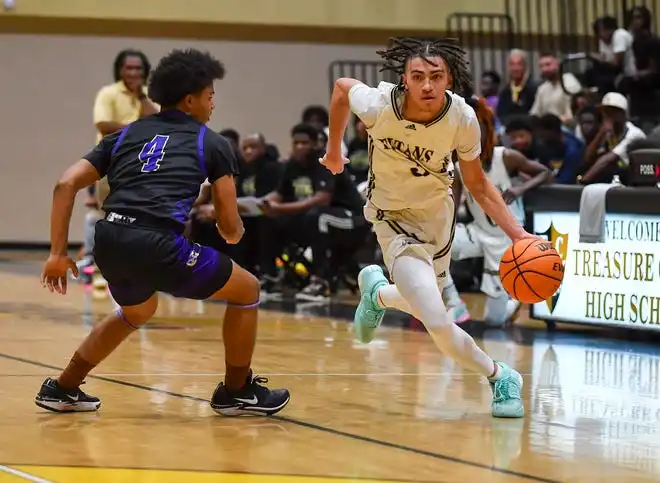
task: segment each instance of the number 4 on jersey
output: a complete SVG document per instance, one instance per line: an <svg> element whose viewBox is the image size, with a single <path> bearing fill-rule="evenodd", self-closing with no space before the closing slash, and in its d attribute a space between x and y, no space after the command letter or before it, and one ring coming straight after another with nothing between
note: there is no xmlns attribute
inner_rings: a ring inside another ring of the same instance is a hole
<svg viewBox="0 0 660 483"><path fill-rule="evenodd" d="M163 160L165 152L164 150L170 136L162 135L156 135L152 140L144 145L138 157L139 160L142 164L141 172L146 173L156 172L160 167L159 163Z"/></svg>

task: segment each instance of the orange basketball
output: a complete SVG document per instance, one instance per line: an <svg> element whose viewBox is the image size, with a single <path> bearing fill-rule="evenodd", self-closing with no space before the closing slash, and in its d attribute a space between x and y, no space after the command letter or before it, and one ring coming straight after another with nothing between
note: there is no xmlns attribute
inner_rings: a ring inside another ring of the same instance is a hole
<svg viewBox="0 0 660 483"><path fill-rule="evenodd" d="M564 267L560 256L549 242L535 238L528 238L517 241L509 247L504 254L500 262L499 273L503 287L510 296L519 301L530 304L538 303L549 298L556 293L562 283L564 272Z"/></svg>

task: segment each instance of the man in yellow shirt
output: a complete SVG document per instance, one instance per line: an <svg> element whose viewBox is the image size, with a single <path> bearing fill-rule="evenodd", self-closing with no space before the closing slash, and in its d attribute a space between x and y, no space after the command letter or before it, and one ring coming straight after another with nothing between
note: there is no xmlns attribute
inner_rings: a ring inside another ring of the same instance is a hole
<svg viewBox="0 0 660 483"><path fill-rule="evenodd" d="M97 132L97 143L104 136L117 131L140 118L154 114L159 111L159 107L148 99L146 84L151 66L145 54L137 50L123 50L117 56L114 63L114 73L115 83L102 87L97 94L93 111L93 117ZM105 178L98 183L96 197L100 207L108 192L107 182Z"/></svg>
<svg viewBox="0 0 660 483"><path fill-rule="evenodd" d="M93 121L97 130L97 142L107 135L122 129L127 125L139 119L159 112L159 106L148 99L147 94L147 81L151 66L145 54L137 50L128 49L122 51L116 56L113 67L114 83L102 87L97 93L93 110ZM80 263L79 269L91 265L94 236L94 229L96 221L103 217L101 206L109 191L107 178L103 178L95 185L95 193L89 192L85 203L90 209L86 216L84 230L83 259Z"/></svg>

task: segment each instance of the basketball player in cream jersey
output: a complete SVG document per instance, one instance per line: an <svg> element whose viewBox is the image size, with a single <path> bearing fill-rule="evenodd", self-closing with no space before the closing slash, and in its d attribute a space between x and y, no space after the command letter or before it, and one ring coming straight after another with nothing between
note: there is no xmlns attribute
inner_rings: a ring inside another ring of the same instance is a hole
<svg viewBox="0 0 660 483"><path fill-rule="evenodd" d="M501 258L511 242L507 235L484 211L468 190L466 198L467 207L474 220L467 224L457 224L451 251L451 258L456 260L484 257L484 267L481 288L482 292L487 295L483 318L488 325L500 327L510 320L520 305L518 301L511 299L503 289L499 275L499 265ZM522 196L528 191L553 179L548 168L537 162L529 160L518 151L495 145L495 135L493 114L482 99L473 98L470 103L475 109L481 129L481 139L482 147L480 159L484 171L490 181L502 195L512 215L520 224L524 224L524 212ZM447 303L457 317L457 322L461 321L458 308L465 307L460 298L449 273L443 294ZM453 187L453 193L456 200L462 200L463 187L459 168ZM529 179L523 183L514 186L512 180L518 173L527 174ZM463 309L462 314L465 318L470 319L467 309Z"/></svg>
<svg viewBox="0 0 660 483"><path fill-rule="evenodd" d="M523 417L524 409L521 399L522 378L518 372L486 355L468 334L450 320L440 292L448 274L451 247L455 229L455 205L451 192L453 173L452 152L457 152L465 185L484 209L513 241L531 236L509 212L499 192L484 174L479 158L481 146L479 124L475 113L461 97L448 90L453 85L459 93L469 88L470 80L463 50L453 42L442 40L432 41L394 38L392 48L378 53L386 60L386 67L401 76L399 85L382 83L375 89L355 79L342 78L336 81L330 105L330 128L327 152L321 162L334 174L343 171L346 160L341 154L341 141L352 111L364 122L369 134L370 173L365 214L374 227L393 284L389 283L379 265L364 267L359 276L361 299L355 313L355 328L358 338L364 343L372 340L387 308L394 308L411 314L424 323L439 350L465 367L488 378L493 391L492 415L496 417Z"/></svg>

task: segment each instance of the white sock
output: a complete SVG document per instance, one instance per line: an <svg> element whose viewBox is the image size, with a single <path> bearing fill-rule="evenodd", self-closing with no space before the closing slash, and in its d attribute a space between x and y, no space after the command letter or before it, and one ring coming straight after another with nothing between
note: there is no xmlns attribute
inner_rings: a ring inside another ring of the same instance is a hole
<svg viewBox="0 0 660 483"><path fill-rule="evenodd" d="M431 335L436 346L443 354L454 359L465 368L480 374L486 377L497 376L497 370L493 360L479 348L471 337L449 319L440 291L437 286L435 273L431 264L407 254L396 258L393 269L393 278L400 293L407 302L412 310L412 314L423 323Z"/></svg>
<svg viewBox="0 0 660 483"><path fill-rule="evenodd" d="M460 305L462 301L454 283L450 273L448 273L446 283L442 293L445 298L447 302L447 307L454 307Z"/></svg>
<svg viewBox="0 0 660 483"><path fill-rule="evenodd" d="M377 300L378 304L381 308L393 308L407 313L412 315L412 311L407 301L402 296L394 283L379 287Z"/></svg>

